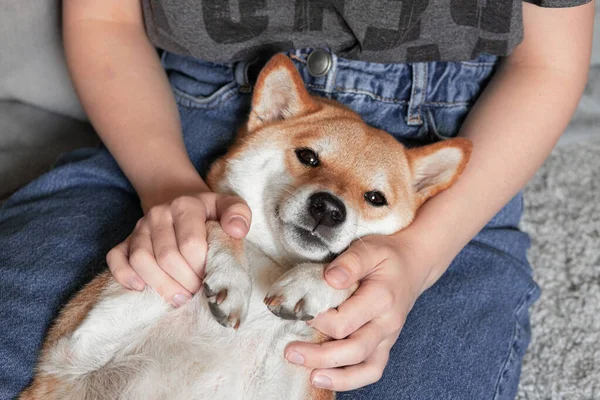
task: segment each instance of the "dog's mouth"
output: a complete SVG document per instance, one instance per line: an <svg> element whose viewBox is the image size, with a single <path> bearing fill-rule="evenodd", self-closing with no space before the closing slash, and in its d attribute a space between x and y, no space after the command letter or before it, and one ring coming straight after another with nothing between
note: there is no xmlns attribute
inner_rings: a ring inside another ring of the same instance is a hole
<svg viewBox="0 0 600 400"><path fill-rule="evenodd" d="M293 252L300 255L308 260L318 261L322 261L330 259L336 255L331 251L328 243L318 233L292 223L283 223L283 236L284 240Z"/></svg>
<svg viewBox="0 0 600 400"><path fill-rule="evenodd" d="M303 223L302 218L297 219L287 220L280 214L281 206L277 203L273 209L276 223L281 236L280 237L281 243L291 252L305 259L315 261L326 261L334 258L338 254L331 249L336 246L332 241L325 236L315 227L308 226L305 220Z"/></svg>
<svg viewBox="0 0 600 400"><path fill-rule="evenodd" d="M329 249L326 243L323 239L318 233L313 230L312 231L296 225L292 225L291 228L298 237L299 237L301 242L306 243L309 247L316 246L320 246L324 248Z"/></svg>

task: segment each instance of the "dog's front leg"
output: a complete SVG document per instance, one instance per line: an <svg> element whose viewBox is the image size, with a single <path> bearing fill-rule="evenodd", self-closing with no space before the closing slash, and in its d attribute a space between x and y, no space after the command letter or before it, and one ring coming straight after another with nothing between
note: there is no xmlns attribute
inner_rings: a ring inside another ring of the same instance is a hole
<svg viewBox="0 0 600 400"><path fill-rule="evenodd" d="M244 252L244 239L234 239L224 232L218 222L207 222L208 249L204 283L204 294L208 299L210 311L218 322L223 326L237 329L246 317L252 289L252 279L248 271L248 267Z"/></svg>
<svg viewBox="0 0 600 400"><path fill-rule="evenodd" d="M281 276L271 287L264 301L271 312L283 319L296 320L309 320L321 313L338 306L351 296L358 287L358 283L347 289L336 289L330 286L325 279L324 274L325 265L317 263L303 263L296 266Z"/></svg>

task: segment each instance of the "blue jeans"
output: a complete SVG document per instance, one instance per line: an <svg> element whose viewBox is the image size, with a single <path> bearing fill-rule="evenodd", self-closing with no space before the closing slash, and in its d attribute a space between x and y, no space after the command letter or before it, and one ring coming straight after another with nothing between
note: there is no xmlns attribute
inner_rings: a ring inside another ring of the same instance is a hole
<svg viewBox="0 0 600 400"><path fill-rule="evenodd" d="M440 280L417 301L395 346L382 379L377 383L355 391L337 394L339 399L507 399L515 397L519 378L521 361L530 338L528 309L539 295L539 288L532 279L526 254L530 239L517 228L522 212L522 199L520 194L508 203L460 253ZM127 237L142 214L137 195L106 149L100 147L79 150L63 156L54 169L14 194L3 206L0 213L0 399L11 399L29 382L36 357L46 331L61 305L92 276L105 268L104 257L108 250ZM333 56L332 69L323 77L310 76L306 66L307 50L297 50L291 54L310 92L340 101L361 114L367 123L384 130L406 144L424 144L456 135L465 116L493 73L496 63L493 57L483 56L474 61L453 63L379 64L345 60ZM204 175L208 162L223 152L248 114L250 101L245 63L219 65L165 53L163 61L177 99L187 151L196 168Z"/></svg>

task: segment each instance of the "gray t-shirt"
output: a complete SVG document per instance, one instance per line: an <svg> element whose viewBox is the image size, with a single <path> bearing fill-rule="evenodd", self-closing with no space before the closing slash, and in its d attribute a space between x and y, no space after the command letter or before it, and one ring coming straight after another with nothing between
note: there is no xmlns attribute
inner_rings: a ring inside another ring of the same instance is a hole
<svg viewBox="0 0 600 400"><path fill-rule="evenodd" d="M481 52L501 56L508 55L523 38L522 11L522 0L291 0L142 0L146 29L151 40L156 47L173 52L215 62L229 62L267 57L279 51L308 47L325 47L346 58L377 62L462 61L476 58ZM591 0L526 0L541 7L568 7L586 3Z"/></svg>

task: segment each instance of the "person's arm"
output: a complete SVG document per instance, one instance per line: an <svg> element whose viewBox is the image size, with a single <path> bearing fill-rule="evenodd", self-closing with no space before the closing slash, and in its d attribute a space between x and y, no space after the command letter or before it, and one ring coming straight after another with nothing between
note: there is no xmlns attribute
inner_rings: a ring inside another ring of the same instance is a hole
<svg viewBox="0 0 600 400"><path fill-rule="evenodd" d="M157 54L145 33L140 0L64 0L63 5L63 37L68 66L78 95L96 131L136 190L147 216L142 219L129 239L111 251L107 258L110 269L119 282L133 289L143 288L140 278L175 305L183 301L199 288L206 249L204 223L206 219L220 219L225 230L233 236L240 237L246 235L251 212L241 199L212 194L191 163L184 145L178 112L172 91ZM229 222L235 216L242 217L244 221L239 219Z"/></svg>
<svg viewBox="0 0 600 400"><path fill-rule="evenodd" d="M173 192L189 192L207 190L207 187L195 170L187 155L182 139L180 122L173 94L157 55L145 33L139 0L95 1L68 0L64 2L63 23L64 43L69 69L79 97L95 129L138 193L145 209L171 199Z"/></svg>
<svg viewBox="0 0 600 400"><path fill-rule="evenodd" d="M590 62L594 14L594 2L570 9L549 9L523 3L525 39L501 65L499 70L474 107L461 129L460 135L473 141L474 149L468 166L456 185L433 199L421 209L420 215L408 234L418 235L426 229L430 240L438 245L428 248L434 260L426 287L431 286L443 273L452 259L483 226L529 181L545 160L566 128L579 102L587 81Z"/></svg>
<svg viewBox="0 0 600 400"><path fill-rule="evenodd" d="M312 372L313 384L339 390L349 390L378 380L388 359L389 350L397 338L407 315L419 295L436 282L459 252L510 199L522 188L544 161L563 132L574 112L586 84L590 59L595 2L586 5L565 9L546 9L523 3L525 37L523 42L503 63L465 121L460 134L472 140L474 146L469 165L455 185L431 199L420 209L413 223L403 231L389 237L370 236L355 244L328 267L326 278L333 287L344 288L362 278L361 288L347 302L313 321L312 326L339 340L322 344L292 343L286 350L286 357L316 370ZM346 276L346 281L342 283L335 279Z"/></svg>

